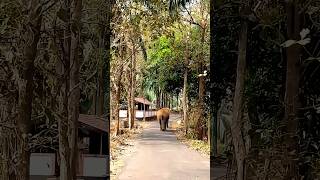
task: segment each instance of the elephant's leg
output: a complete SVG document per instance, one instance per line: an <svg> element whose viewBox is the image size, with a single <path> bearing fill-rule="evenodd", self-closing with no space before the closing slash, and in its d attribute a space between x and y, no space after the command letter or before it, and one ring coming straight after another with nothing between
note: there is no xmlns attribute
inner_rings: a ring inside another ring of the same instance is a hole
<svg viewBox="0 0 320 180"><path fill-rule="evenodd" d="M169 125L169 119L167 119L166 124L167 128L169 128L168 123Z"/></svg>
<svg viewBox="0 0 320 180"><path fill-rule="evenodd" d="M161 119L157 120L159 121L159 125L161 131L162 130L161 123L162 120Z"/></svg>
<svg viewBox="0 0 320 180"><path fill-rule="evenodd" d="M166 130L166 119L163 118L161 121L161 130L164 131Z"/></svg>

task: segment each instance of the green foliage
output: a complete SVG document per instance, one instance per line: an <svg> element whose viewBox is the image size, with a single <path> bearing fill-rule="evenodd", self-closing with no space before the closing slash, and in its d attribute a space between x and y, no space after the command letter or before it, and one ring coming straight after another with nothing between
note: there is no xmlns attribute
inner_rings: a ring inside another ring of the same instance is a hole
<svg viewBox="0 0 320 180"><path fill-rule="evenodd" d="M181 68L181 61L179 61L179 55L173 47L174 39L166 36L161 36L150 45L151 48L148 50L149 58L146 67L146 81L148 81L149 87L155 91L159 88L167 92L172 93L178 88L179 90L182 86L181 81L182 73Z"/></svg>
<svg viewBox="0 0 320 180"><path fill-rule="evenodd" d="M315 16L310 16L309 11L314 15L313 6L318 3L312 1L305 3L307 15L304 18L304 24L298 40L286 39L287 35L285 5L277 1L270 3L266 2L256 6L255 16L259 21L250 21L249 26L247 54L247 70L244 97L245 99L245 108L244 121L248 119L250 126L249 134L251 141L250 150L246 163L255 167L255 173L264 171L266 159L270 160L271 164L269 168L270 172L278 170L277 162L282 161L283 154L282 150L284 141L282 132L283 124L287 123L284 116L285 102L286 89L286 76L287 66L286 47L296 44L302 45L301 59L302 65L300 70L301 74L299 96L300 105L296 119L299 119L299 126L296 133L298 140L297 155L299 159L299 167L301 175L306 179L314 179L312 171L319 172L318 162L319 158L318 152L319 142L319 124L317 124L320 118L318 108L320 94L319 87L315 84L320 82L320 78L319 63L316 58L319 54L318 43L319 45L319 27L315 28L315 22L319 20L319 13ZM215 5L216 11L213 13L215 22L214 33L212 39L212 76L214 106L219 107L222 100L229 98L226 89L230 88L232 93L234 91L236 70L237 55L239 36L238 37L240 18L237 1L220 1ZM269 154L261 159L256 157L256 152Z"/></svg>

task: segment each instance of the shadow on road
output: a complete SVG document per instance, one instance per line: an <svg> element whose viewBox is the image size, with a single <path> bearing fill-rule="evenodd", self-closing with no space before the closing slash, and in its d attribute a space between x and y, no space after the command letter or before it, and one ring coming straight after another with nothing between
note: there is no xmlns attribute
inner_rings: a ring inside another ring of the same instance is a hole
<svg viewBox="0 0 320 180"><path fill-rule="evenodd" d="M168 130L168 129L165 131L163 132L166 132L175 133L176 131L177 130L171 129Z"/></svg>
<svg viewBox="0 0 320 180"><path fill-rule="evenodd" d="M170 128L165 131L160 131L158 122L150 122L150 126L144 129L141 136L137 139L136 146L136 151L125 161L125 165L119 177L119 180L158 180L206 180L210 179L210 166L209 159L203 157L197 152L189 148L185 145L178 141L175 134L175 130ZM159 166L163 170L159 174Z"/></svg>

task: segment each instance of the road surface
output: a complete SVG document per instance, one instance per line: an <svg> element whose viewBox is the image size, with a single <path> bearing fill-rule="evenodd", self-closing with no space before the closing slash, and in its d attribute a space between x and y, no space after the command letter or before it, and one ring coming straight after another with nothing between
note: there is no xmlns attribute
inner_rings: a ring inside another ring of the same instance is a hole
<svg viewBox="0 0 320 180"><path fill-rule="evenodd" d="M197 152L189 148L177 140L175 135L169 126L169 130L165 131L160 131L159 124L157 121L150 122L150 126L143 131L141 137L138 138L135 147L136 151L127 159L124 167L118 177L121 180L206 180L210 179L210 160L202 156ZM179 115L172 114L169 121L178 120Z"/></svg>

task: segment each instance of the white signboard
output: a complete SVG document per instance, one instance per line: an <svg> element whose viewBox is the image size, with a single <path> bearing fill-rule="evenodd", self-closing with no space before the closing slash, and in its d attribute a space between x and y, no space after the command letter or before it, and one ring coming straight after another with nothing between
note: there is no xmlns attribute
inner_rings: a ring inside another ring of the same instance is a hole
<svg viewBox="0 0 320 180"><path fill-rule="evenodd" d="M122 118L126 118L127 116L127 110L120 110L119 113L119 117Z"/></svg>
<svg viewBox="0 0 320 180"><path fill-rule="evenodd" d="M32 153L30 159L30 175L46 175L51 176L49 175L54 175L55 171L55 154L49 153Z"/></svg>
<svg viewBox="0 0 320 180"><path fill-rule="evenodd" d="M108 160L107 156L96 156L98 157L92 156L84 156L83 159L83 176L96 177L106 177L108 173L108 168L107 163L108 165Z"/></svg>
<svg viewBox="0 0 320 180"><path fill-rule="evenodd" d="M144 111L135 110L137 111L135 111L136 115L135 113L136 118L143 118L144 116Z"/></svg>

